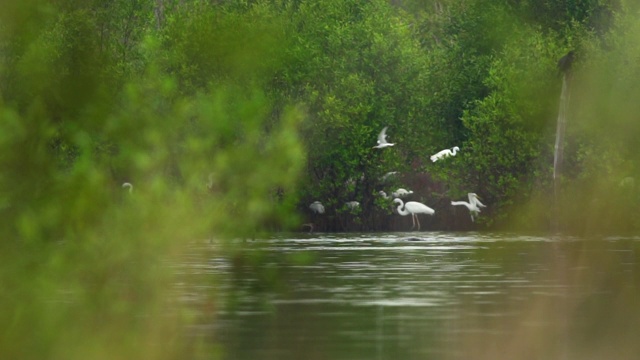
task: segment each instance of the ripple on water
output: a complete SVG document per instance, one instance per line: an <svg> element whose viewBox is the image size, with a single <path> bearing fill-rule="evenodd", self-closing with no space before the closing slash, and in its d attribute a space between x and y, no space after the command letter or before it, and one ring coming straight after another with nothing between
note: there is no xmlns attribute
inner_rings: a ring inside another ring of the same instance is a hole
<svg viewBox="0 0 640 360"><path fill-rule="evenodd" d="M183 275L224 275L216 288L177 287L185 294L180 299L188 304L200 302L199 291L210 293L218 291L221 298L231 299L230 309L222 305L217 311L226 317L214 331L239 337L225 344L230 359L254 359L266 354L279 354L271 357L287 360L305 357L310 349L322 349L325 358L466 358L454 354L461 338L488 339L491 347L505 335L530 334L531 327L540 328L540 332L531 333L531 339L539 342L529 344L519 336L519 341L534 348L541 342L554 343L552 326L563 321L582 332L593 323L597 327L593 333L604 334L601 328L605 327L613 343L637 344L635 337L627 336L630 322L640 318L636 305L640 267L637 257L640 237L608 237L599 242L572 237L491 233L404 232L376 234L299 234L260 241L259 249L273 252L264 263L238 269L218 254L202 263L202 256L187 257L175 270ZM301 251L313 253L307 263L291 263L289 254L296 254ZM613 327L615 316L603 323L597 315L611 313L626 322L620 329ZM451 356L418 356L420 351L397 354L402 349L428 349L431 354L446 354ZM578 305L563 318L562 303ZM279 277L273 286L263 285L272 273ZM613 302L608 296L620 289L624 290ZM205 250L212 245L197 244L193 251ZM588 262L597 255L606 256L605 261ZM336 347L329 351L327 339ZM583 319L589 316L597 316L591 322Z"/></svg>

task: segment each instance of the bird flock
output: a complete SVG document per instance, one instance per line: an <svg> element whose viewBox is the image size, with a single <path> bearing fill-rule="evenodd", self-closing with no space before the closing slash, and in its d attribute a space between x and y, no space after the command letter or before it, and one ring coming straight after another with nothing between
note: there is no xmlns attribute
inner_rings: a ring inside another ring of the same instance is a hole
<svg viewBox="0 0 640 360"><path fill-rule="evenodd" d="M390 195L383 191L379 191L379 195L386 199L393 199L393 203L398 204L397 213L403 216L412 215L412 230L417 226L417 230L420 230L420 224L418 214L435 215L435 210L420 202L412 201L405 202L401 199L411 194L414 192L403 188L399 188ZM468 202L464 201L452 201L451 206L465 206L469 211L472 223L486 205L480 201L479 196L475 193L468 193ZM430 160L435 163L446 158L455 156L461 150L457 145L451 148L442 150L431 156ZM380 149L391 147L396 144L388 142L386 132L389 127L384 127L378 136L377 143L373 148ZM309 207L314 214L323 214L326 210L320 201L314 201ZM356 201L351 201L344 204L352 211L361 205ZM382 177L383 181L398 172L389 172Z"/></svg>
<svg viewBox="0 0 640 360"><path fill-rule="evenodd" d="M397 213L403 216L411 215L412 219L412 229L416 227L420 231L420 224L418 214L435 215L435 210L422 203L414 201L405 202L401 199L413 194L413 191L402 188L398 188L389 195L383 191L379 191L379 195L385 199L393 199L393 203L398 204ZM474 193L468 193L468 202L464 201L452 201L451 206L464 206L468 209L473 223L480 212L482 207L486 207L479 199L478 195ZM449 157L456 156L457 152L461 150L455 145L453 148L440 151L430 157L431 162L435 162ZM372 148L381 149L391 147L396 144L387 142L387 136L386 132L389 127L384 127L378 136L377 145ZM325 206L319 201L315 201L308 206L314 215L325 214ZM353 211L357 209L361 204L357 201L349 201L344 204L348 210ZM130 194L133 192L133 185L128 182L122 183L122 188L127 189ZM381 179L383 182L398 172L387 172ZM213 186L213 174L210 174L208 179L207 188L211 189ZM307 223L302 225L308 227L313 231L313 223Z"/></svg>

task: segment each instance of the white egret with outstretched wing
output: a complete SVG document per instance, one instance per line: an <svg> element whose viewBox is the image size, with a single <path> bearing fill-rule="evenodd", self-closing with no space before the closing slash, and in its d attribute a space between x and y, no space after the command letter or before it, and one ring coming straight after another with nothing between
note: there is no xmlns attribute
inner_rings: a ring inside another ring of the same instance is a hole
<svg viewBox="0 0 640 360"><path fill-rule="evenodd" d="M386 139L386 131L388 127L384 127L382 131L379 133L377 143L379 145L377 145L372 148L383 148L392 146L396 145L393 143L389 143Z"/></svg>
<svg viewBox="0 0 640 360"><path fill-rule="evenodd" d="M470 213L471 219L473 223L475 219L479 214L481 212L480 207L486 207L486 205L482 204L479 199L478 195L474 193L468 193L469 202L461 201L452 201L451 204L455 206L463 206L467 207Z"/></svg>

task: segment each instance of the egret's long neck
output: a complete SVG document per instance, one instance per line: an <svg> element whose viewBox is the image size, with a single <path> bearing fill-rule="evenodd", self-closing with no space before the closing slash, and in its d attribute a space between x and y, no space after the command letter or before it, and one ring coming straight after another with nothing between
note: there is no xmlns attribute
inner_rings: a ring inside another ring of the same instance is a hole
<svg viewBox="0 0 640 360"><path fill-rule="evenodd" d="M452 149L452 156L455 156L457 152L458 149L455 147L453 148Z"/></svg>
<svg viewBox="0 0 640 360"><path fill-rule="evenodd" d="M400 204L397 208L398 213L401 215L405 216L409 214L409 212L403 209L404 204L400 199Z"/></svg>

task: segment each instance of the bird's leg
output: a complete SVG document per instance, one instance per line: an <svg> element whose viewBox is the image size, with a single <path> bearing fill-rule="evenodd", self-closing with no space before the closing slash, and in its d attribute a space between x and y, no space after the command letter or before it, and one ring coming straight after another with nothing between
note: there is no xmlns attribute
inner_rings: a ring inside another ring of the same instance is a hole
<svg viewBox="0 0 640 360"><path fill-rule="evenodd" d="M313 231L313 227L314 227L313 223L306 223L302 225L303 230L305 227L309 227L309 233L312 233Z"/></svg>
<svg viewBox="0 0 640 360"><path fill-rule="evenodd" d="M415 217L418 225L418 231L420 231L420 224L419 219L417 215L418 214L414 214Z"/></svg>
<svg viewBox="0 0 640 360"><path fill-rule="evenodd" d="M412 214L412 226L411 230L413 230L415 226L415 214Z"/></svg>

